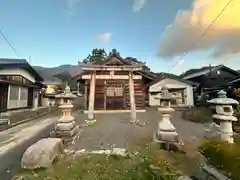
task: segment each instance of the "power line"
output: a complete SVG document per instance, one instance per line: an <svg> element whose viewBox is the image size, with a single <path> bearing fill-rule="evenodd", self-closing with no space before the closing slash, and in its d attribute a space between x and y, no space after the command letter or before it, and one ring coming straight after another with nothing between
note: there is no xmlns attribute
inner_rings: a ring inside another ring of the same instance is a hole
<svg viewBox="0 0 240 180"><path fill-rule="evenodd" d="M207 32L218 19L226 9L233 0L229 0L229 1L219 13L216 17L212 22L205 30L200 36L197 40L191 47L188 51L183 54L183 55L179 60L179 61L183 60L184 57L192 50ZM169 71L170 73L178 64L178 62L176 62L171 68Z"/></svg>
<svg viewBox="0 0 240 180"><path fill-rule="evenodd" d="M230 59L234 56L236 56L240 55L240 53L238 53L236 54L230 55L226 57L226 58L222 60L221 64L225 63L226 61Z"/></svg>
<svg viewBox="0 0 240 180"><path fill-rule="evenodd" d="M4 39L12 50L13 50L17 57L19 57L19 56L16 50L12 45L4 34L2 30L0 28L0 33L3 37Z"/></svg>

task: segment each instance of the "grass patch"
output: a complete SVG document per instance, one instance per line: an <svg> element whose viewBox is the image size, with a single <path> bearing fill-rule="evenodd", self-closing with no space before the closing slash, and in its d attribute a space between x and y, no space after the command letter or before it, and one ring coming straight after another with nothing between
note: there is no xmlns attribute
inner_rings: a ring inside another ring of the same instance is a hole
<svg viewBox="0 0 240 180"><path fill-rule="evenodd" d="M63 157L50 168L48 169L33 171L29 171L21 170L16 173L16 177L22 177L22 180L114 180L176 180L180 175L185 174L187 168L179 165L189 162L183 154L176 154L169 152L158 150L156 146L151 144L137 145L134 149L129 150L129 157L124 157L113 155L88 154L76 156L67 157Z"/></svg>
<svg viewBox="0 0 240 180"><path fill-rule="evenodd" d="M204 141L200 147L199 148L200 152L205 156L209 164L213 166L221 171L226 175L230 177L233 180L238 180L240 179L240 175L239 171L240 167L240 142L238 137L237 140L234 144L225 143L227 142L216 141L210 140L212 141Z"/></svg>

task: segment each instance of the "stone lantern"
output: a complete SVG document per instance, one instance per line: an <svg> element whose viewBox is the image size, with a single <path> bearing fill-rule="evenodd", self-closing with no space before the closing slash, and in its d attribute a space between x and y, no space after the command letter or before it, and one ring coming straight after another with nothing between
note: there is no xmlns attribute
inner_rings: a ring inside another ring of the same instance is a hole
<svg viewBox="0 0 240 180"><path fill-rule="evenodd" d="M159 121L158 126L158 131L154 133L155 141L158 141L156 142L160 143L161 147L165 149L172 150L172 147L180 147L177 145L181 145L178 134L176 131L176 129L170 120L171 114L171 113L175 111L174 109L170 107L171 105L171 100L176 97L165 88L163 88L160 97L162 106L164 103L164 106L158 108L158 111L162 113L162 119Z"/></svg>
<svg viewBox="0 0 240 180"><path fill-rule="evenodd" d="M232 105L237 104L238 104L238 101L235 100L227 97L225 92L221 90L221 91L218 92L218 98L215 98L207 102L215 106L216 110L216 114L215 114L212 116L214 120L216 120L220 122L220 125L218 129L219 131L219 139L227 142L232 143L234 142L233 137L233 133L232 122L237 121L237 118L232 114L234 113Z"/></svg>
<svg viewBox="0 0 240 180"><path fill-rule="evenodd" d="M74 137L77 133L79 129L79 127L80 126L76 125L75 119L72 115L72 110L74 106L73 107L72 100L77 97L70 91L69 85L68 87L67 85L63 93L55 96L56 98L60 100L60 104L59 108L61 109L62 113L61 117L57 120L57 123L55 129L55 136L56 136L63 139L65 142L72 141Z"/></svg>

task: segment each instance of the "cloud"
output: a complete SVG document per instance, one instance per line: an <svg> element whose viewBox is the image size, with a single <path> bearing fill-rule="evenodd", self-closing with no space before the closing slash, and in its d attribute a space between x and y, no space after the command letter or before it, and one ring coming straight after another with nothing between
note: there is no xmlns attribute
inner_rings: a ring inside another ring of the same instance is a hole
<svg viewBox="0 0 240 180"><path fill-rule="evenodd" d="M95 37L100 41L104 41L103 42L109 41L112 36L112 33L101 33L103 34L99 34Z"/></svg>
<svg viewBox="0 0 240 180"><path fill-rule="evenodd" d="M77 5L78 5L81 0L66 0L67 6L66 13L70 15L72 15L73 14L75 10Z"/></svg>
<svg viewBox="0 0 240 180"><path fill-rule="evenodd" d="M146 0L134 0L133 9L134 13L135 12L142 10L140 9L143 8L144 4L145 6Z"/></svg>
<svg viewBox="0 0 240 180"><path fill-rule="evenodd" d="M177 62L177 66L182 66L184 64L184 60L181 60Z"/></svg>
<svg viewBox="0 0 240 180"><path fill-rule="evenodd" d="M173 23L167 27L161 37L158 49L159 56L164 57L171 57L175 56L182 55L191 49L194 43L196 43L201 35L220 13L224 7L228 4L229 0L194 0L191 10L183 11L178 12ZM234 54L240 52L240 0L233 0L222 13L212 26L191 51L213 50L212 56L215 57L223 56L227 54Z"/></svg>

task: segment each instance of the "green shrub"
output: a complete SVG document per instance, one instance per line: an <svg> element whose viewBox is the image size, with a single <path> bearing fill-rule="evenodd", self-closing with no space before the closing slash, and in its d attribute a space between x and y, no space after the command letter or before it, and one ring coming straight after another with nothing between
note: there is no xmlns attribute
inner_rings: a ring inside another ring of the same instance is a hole
<svg viewBox="0 0 240 180"><path fill-rule="evenodd" d="M195 108L185 111L182 113L182 117L187 120L198 123L206 123L212 121L212 115L211 108L209 107L198 107L200 108Z"/></svg>
<svg viewBox="0 0 240 180"><path fill-rule="evenodd" d="M238 104L236 108L236 116L238 119L239 120L240 120L240 104ZM239 125L239 121L238 122Z"/></svg>
<svg viewBox="0 0 240 180"><path fill-rule="evenodd" d="M200 152L205 156L209 164L213 165L213 166L227 174L233 180L239 180L240 178L240 145L239 141L233 144L231 144L224 142L216 141L210 140L212 141L204 141L199 148Z"/></svg>

